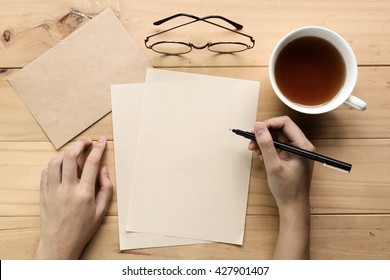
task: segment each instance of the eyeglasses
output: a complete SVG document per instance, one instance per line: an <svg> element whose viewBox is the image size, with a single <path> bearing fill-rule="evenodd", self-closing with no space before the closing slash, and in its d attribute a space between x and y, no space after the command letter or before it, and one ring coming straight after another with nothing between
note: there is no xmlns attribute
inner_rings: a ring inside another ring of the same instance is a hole
<svg viewBox="0 0 390 280"><path fill-rule="evenodd" d="M145 42L146 47L158 53L169 55L180 55L188 53L193 49L203 49L207 48L209 51L222 54L227 53L235 53L244 51L253 48L255 44L254 38L246 34L236 31L243 28L243 26L233 21L221 16L214 15L201 18L187 14L181 13L160 20L153 23L155 25L159 25L175 18L185 16L194 19L194 20L168 29L146 37ZM210 42L202 46L197 46L190 42L174 41L158 41L152 44L148 44L150 38L170 31L199 21L202 21L224 29L246 37L250 40L250 45L240 41L228 41ZM221 19L233 26L236 30L226 27L210 21L207 19Z"/></svg>

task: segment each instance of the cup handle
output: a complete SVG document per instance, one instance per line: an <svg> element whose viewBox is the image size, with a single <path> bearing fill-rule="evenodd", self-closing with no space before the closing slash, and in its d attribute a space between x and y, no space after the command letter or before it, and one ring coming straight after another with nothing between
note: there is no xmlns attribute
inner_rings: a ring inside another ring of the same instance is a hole
<svg viewBox="0 0 390 280"><path fill-rule="evenodd" d="M364 111L367 107L367 103L361 99L355 96L351 95L350 95L344 103L355 109L362 111Z"/></svg>

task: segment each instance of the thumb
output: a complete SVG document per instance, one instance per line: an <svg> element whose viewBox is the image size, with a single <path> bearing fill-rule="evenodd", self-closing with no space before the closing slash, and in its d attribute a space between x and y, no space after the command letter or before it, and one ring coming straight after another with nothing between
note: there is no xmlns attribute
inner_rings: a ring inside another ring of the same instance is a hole
<svg viewBox="0 0 390 280"><path fill-rule="evenodd" d="M277 164L280 160L275 148L272 137L268 129L263 123L259 122L257 122L254 126L254 130L256 138L257 143L261 151L266 167L270 167L273 165Z"/></svg>

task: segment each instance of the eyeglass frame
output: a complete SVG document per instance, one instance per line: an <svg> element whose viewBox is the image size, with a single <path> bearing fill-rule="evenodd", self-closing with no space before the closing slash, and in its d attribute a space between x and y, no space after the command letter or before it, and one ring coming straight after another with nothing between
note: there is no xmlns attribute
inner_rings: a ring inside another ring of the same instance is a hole
<svg viewBox="0 0 390 280"><path fill-rule="evenodd" d="M182 55L191 52L193 48L198 49L203 49L207 47L209 51L217 53L234 53L241 52L246 50L251 49L255 46L255 39L251 36L238 31L244 27L242 25L233 21L222 16L217 15L213 15L207 16L202 18L188 14L180 13L157 21L152 24L155 25L159 25L164 23L172 19L182 16L193 18L194 20L186 23L175 26L170 28L151 35L146 37L144 41L145 47L154 51L161 54L170 55ZM213 43L209 42L204 45L205 46L199 47L190 42L168 41L159 41L148 46L149 39L153 37L170 31L193 23L197 22L202 21L217 26L224 29L246 37L251 41L252 45L249 45L242 42L219 42ZM158 44L162 44L164 43L173 43L185 45L189 47L189 50L185 52L175 53L161 52L152 48ZM213 50L209 47L222 44L233 44L245 46L247 48L240 50L236 51L222 52ZM221 25L207 20L207 19L214 18L221 19L225 21L235 27L237 30L235 30Z"/></svg>

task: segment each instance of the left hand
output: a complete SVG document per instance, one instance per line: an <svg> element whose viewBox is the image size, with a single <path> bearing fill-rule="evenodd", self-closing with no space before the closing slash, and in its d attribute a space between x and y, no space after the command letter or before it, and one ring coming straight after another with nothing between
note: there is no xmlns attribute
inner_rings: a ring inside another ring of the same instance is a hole
<svg viewBox="0 0 390 280"><path fill-rule="evenodd" d="M113 187L106 167L99 169L100 161L106 146L106 139L102 136L95 145L90 139L76 141L62 156L61 154L50 161L48 167L42 171L41 180L40 206L41 214L41 234L36 255L36 259L78 259L87 244L95 234L105 215L112 195ZM86 155L84 165L80 168L78 162Z"/></svg>

